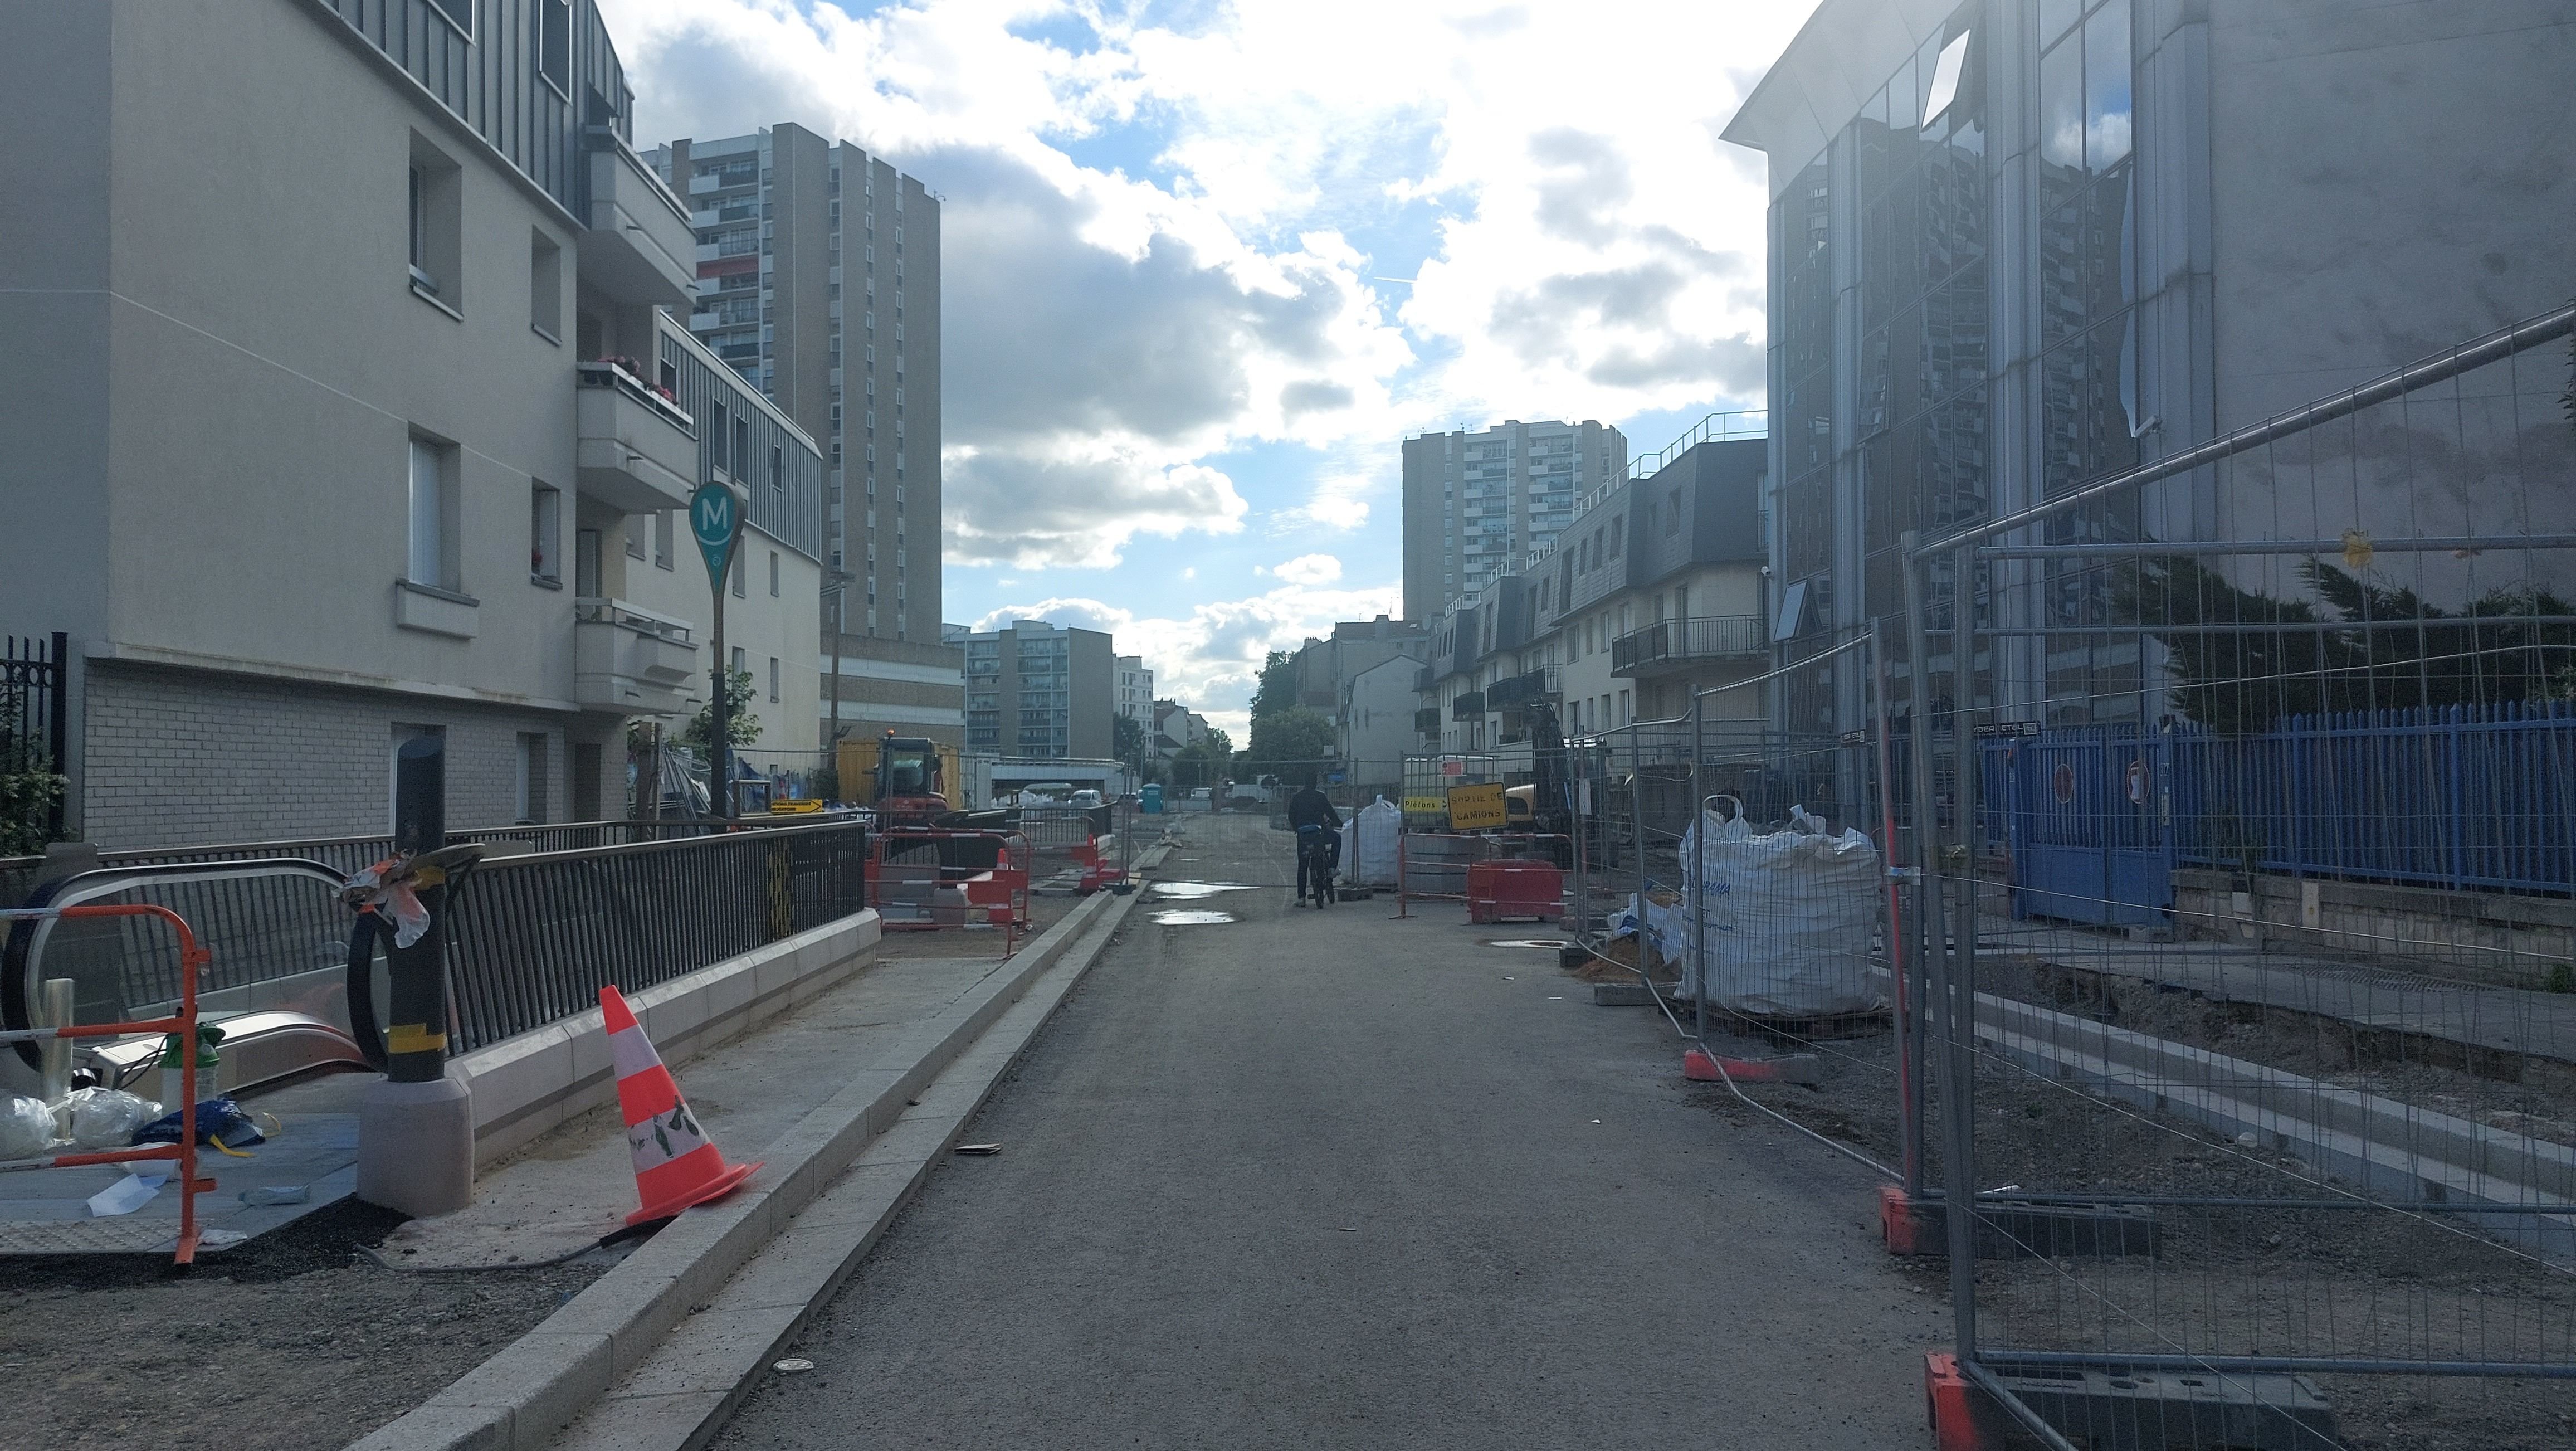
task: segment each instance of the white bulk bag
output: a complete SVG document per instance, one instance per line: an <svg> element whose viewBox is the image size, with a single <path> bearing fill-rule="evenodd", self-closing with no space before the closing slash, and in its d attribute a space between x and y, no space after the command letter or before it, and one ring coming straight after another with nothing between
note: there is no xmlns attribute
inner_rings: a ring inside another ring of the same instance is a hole
<svg viewBox="0 0 2576 1451"><path fill-rule="evenodd" d="M1351 826L1352 848L1346 857L1356 883L1369 886L1397 885L1399 837L1403 827L1403 811L1381 795L1353 815Z"/></svg>
<svg viewBox="0 0 2576 1451"><path fill-rule="evenodd" d="M1764 835L1752 831L1738 804L1731 820L1705 810L1681 843L1684 901L1676 910L1684 966L1678 996L1695 1001L1704 969L1712 1005L1756 1016L1818 1016L1872 1011L1882 1005L1871 976L1871 954L1884 884L1880 854L1871 839L1856 830L1826 836L1822 821L1795 807L1789 829ZM1696 930L1687 907L1697 897L1709 939L1698 953L1687 948Z"/></svg>

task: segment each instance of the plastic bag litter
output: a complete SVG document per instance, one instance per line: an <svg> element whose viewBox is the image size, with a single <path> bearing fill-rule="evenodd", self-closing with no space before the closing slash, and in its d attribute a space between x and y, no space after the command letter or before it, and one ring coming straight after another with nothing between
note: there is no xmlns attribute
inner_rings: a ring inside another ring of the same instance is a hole
<svg viewBox="0 0 2576 1451"><path fill-rule="evenodd" d="M55 1120L52 1110L41 1100L7 1094L0 1104L0 1160L39 1158L47 1154L55 1137Z"/></svg>
<svg viewBox="0 0 2576 1451"><path fill-rule="evenodd" d="M213 1142L223 1149L238 1150L263 1142L267 1136L262 1127L230 1097L220 1097L202 1101L195 1105L195 1131L200 1145ZM152 1143L175 1143L179 1140L181 1112L173 1111L152 1121L134 1133L132 1142L137 1145Z"/></svg>
<svg viewBox="0 0 2576 1451"><path fill-rule="evenodd" d="M124 1091L94 1087L73 1091L56 1109L67 1112L70 1141L78 1150L97 1150L127 1146L133 1142L136 1130L165 1114L161 1104Z"/></svg>

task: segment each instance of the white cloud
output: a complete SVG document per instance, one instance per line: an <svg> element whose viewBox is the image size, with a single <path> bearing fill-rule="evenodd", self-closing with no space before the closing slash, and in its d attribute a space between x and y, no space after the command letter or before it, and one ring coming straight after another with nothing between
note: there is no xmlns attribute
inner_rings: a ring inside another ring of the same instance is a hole
<svg viewBox="0 0 2576 1451"><path fill-rule="evenodd" d="M1328 530L1360 535L1395 488L1397 439L1412 432L1519 417L1598 418L1759 399L1765 197L1758 161L1714 140L1744 92L1813 5L1729 0L1606 7L1463 0L1241 0L1218 6L1113 6L1098 0L905 0L852 15L825 0L602 0L639 98L639 140L730 135L785 119L877 149L943 194L946 522L951 560L1021 569L1110 567L1137 536ZM1304 487L1274 498L1209 465L1213 456L1280 441L1315 450Z"/></svg>
<svg viewBox="0 0 2576 1451"><path fill-rule="evenodd" d="M1332 555L1316 553L1296 557L1266 570L1271 575L1294 585L1319 586L1337 581L1344 571L1341 561Z"/></svg>

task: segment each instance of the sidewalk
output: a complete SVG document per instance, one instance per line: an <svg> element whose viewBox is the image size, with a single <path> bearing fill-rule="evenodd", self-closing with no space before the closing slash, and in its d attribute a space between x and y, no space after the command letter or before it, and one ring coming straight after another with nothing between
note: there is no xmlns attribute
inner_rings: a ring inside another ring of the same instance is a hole
<svg viewBox="0 0 2576 1451"><path fill-rule="evenodd" d="M881 960L776 1022L672 1067L695 1115L730 1161L750 1160L799 1119L848 1086L851 1069L879 1057L909 1030L954 1008L1007 966L1001 958L938 957ZM503 1263L565 1254L618 1229L638 1203L620 1112L614 1102L577 1117L491 1165L479 1165L473 1206L456 1214L407 1222L388 1236L379 1252L412 1268ZM275 1112L324 1111L307 1099L345 1100L351 1113L368 1076L339 1075L262 1098L259 1105ZM1000 947L998 934L974 934L989 951Z"/></svg>

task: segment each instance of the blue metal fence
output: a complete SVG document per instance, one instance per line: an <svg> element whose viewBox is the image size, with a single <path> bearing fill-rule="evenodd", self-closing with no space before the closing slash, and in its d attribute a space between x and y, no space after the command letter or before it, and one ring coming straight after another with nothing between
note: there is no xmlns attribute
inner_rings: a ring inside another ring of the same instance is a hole
<svg viewBox="0 0 2576 1451"><path fill-rule="evenodd" d="M2576 892L2576 703L2561 701L2285 717L2273 731L2228 737L2188 728L2172 733L2174 831L2179 862L2231 869L2557 895Z"/></svg>

